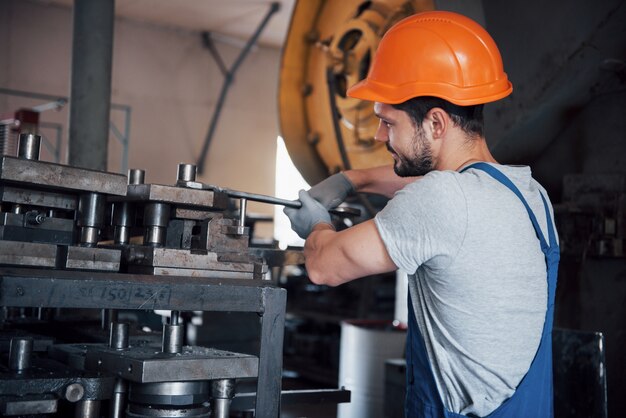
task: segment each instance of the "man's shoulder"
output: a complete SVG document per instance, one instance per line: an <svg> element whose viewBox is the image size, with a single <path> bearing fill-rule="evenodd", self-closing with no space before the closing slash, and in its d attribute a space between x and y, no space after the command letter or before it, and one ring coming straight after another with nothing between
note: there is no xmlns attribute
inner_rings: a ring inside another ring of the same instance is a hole
<svg viewBox="0 0 626 418"><path fill-rule="evenodd" d="M409 184L399 191L396 194L390 203L394 205L407 206L411 207L414 211L427 211L433 213L439 213L464 207L465 203L465 194L459 182L458 177L459 173L452 171L432 171L414 182Z"/></svg>
<svg viewBox="0 0 626 418"><path fill-rule="evenodd" d="M414 182L406 186L410 190L419 190L423 192L429 192L427 191L437 192L442 190L442 188L451 188L455 189L459 187L459 179L460 173L449 170L433 170Z"/></svg>

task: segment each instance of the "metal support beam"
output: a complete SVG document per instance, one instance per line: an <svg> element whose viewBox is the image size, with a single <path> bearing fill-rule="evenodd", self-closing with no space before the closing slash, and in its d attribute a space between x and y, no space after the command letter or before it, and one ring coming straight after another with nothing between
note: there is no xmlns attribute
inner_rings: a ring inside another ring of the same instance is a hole
<svg viewBox="0 0 626 418"><path fill-rule="evenodd" d="M271 4L270 9L260 24L251 38L250 38L232 66L224 75L224 80L220 94L209 127L200 155L197 161L197 173L203 174L206 156L215 131L220 114L230 87L234 79L234 75L252 47L253 47L261 33L269 21L272 15L280 9L280 4L275 2ZM215 58L217 52L210 41L209 36L205 33L203 36L204 43ZM221 71L224 72L224 66L221 59L216 59Z"/></svg>
<svg viewBox="0 0 626 418"><path fill-rule="evenodd" d="M277 292L271 288L264 288L262 297L264 309L261 320L261 338L257 386L256 411L266 411L265 417L279 418L280 412L280 396L275 396L281 393L282 376L278 375L275 370L282 370L283 343L286 302L286 292Z"/></svg>
<svg viewBox="0 0 626 418"><path fill-rule="evenodd" d="M111 87L112 57L113 50L114 0L74 0L70 107L69 130L69 165L104 171L107 167L107 157Z"/></svg>

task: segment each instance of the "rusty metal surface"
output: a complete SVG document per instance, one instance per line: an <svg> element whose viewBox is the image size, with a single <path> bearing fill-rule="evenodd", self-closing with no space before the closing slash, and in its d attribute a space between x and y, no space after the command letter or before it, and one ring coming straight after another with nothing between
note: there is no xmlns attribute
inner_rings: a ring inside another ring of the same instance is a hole
<svg viewBox="0 0 626 418"><path fill-rule="evenodd" d="M258 279L254 274L254 272L238 271L199 269L191 269L171 267L147 266L135 265L137 266L129 266L128 269L129 273L159 276L178 276L192 278L228 279L249 280Z"/></svg>
<svg viewBox="0 0 626 418"><path fill-rule="evenodd" d="M128 248L128 253L127 260L136 262L136 264L155 267L168 267L222 271L253 272L254 268L253 263L236 263L222 262L218 260L218 254L213 252L199 253L195 253L189 250L166 248L158 248L142 246Z"/></svg>
<svg viewBox="0 0 626 418"><path fill-rule="evenodd" d="M54 268L56 264L57 250L57 246L48 244L10 241L0 240L0 265L15 265L39 267L45 267Z"/></svg>
<svg viewBox="0 0 626 418"><path fill-rule="evenodd" d="M210 208L214 210L224 210L228 205L228 196L218 192L213 191L155 184L139 184L135 185L128 185L128 197L135 200L152 201L167 203L190 207L199 207Z"/></svg>
<svg viewBox="0 0 626 418"><path fill-rule="evenodd" d="M75 270L84 270L119 271L121 255L121 250L70 246L60 246L53 244L0 240L0 265L22 266L56 268L65 268Z"/></svg>
<svg viewBox="0 0 626 418"><path fill-rule="evenodd" d="M3 156L0 160L0 181L28 183L33 186L46 187L51 187L62 190L94 192L119 196L125 196L127 189L127 177L123 175L92 170L45 162Z"/></svg>
<svg viewBox="0 0 626 418"><path fill-rule="evenodd" d="M7 186L0 186L0 201L28 205L40 206L44 207L67 210L76 210L78 203L78 198L74 195L59 193L51 191L34 191L22 188Z"/></svg>
<svg viewBox="0 0 626 418"><path fill-rule="evenodd" d="M179 208L175 208L174 213L174 217L177 218L193 220L200 220L198 221L205 220L211 218L215 213L207 210L198 210Z"/></svg>
<svg viewBox="0 0 626 418"><path fill-rule="evenodd" d="M69 246L64 261L64 267L68 269L85 270L119 271L121 259L121 250L117 249L96 248Z"/></svg>

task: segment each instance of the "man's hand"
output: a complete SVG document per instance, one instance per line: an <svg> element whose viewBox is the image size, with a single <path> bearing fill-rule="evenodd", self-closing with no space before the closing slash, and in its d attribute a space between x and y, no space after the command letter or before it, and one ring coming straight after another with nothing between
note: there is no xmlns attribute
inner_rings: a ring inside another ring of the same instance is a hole
<svg viewBox="0 0 626 418"><path fill-rule="evenodd" d="M329 177L312 187L308 192L311 197L319 202L328 210L336 207L346 199L346 197L355 192L355 187L345 174L340 172Z"/></svg>
<svg viewBox="0 0 626 418"><path fill-rule="evenodd" d="M314 226L320 223L326 223L331 224L331 219L327 208L321 203L310 196L308 192L304 190L300 190L299 195L299 199L302 205L299 209L285 207L283 211L290 219L292 228L301 238L306 239L311 232Z"/></svg>

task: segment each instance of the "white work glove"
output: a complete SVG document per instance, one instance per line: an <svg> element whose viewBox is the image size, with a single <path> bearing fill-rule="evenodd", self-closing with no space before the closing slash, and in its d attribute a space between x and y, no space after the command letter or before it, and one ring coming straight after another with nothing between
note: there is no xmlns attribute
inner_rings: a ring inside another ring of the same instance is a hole
<svg viewBox="0 0 626 418"><path fill-rule="evenodd" d="M326 223L331 224L331 219L327 208L310 196L308 192L304 190L300 190L299 195L299 200L303 205L299 208L293 208L285 207L283 211L288 217L290 219L292 228L301 238L306 239L311 232L314 226L320 223Z"/></svg>
<svg viewBox="0 0 626 418"><path fill-rule="evenodd" d="M355 187L345 174L340 172L329 177L312 187L308 192L311 197L319 202L328 210L336 207L345 200L347 196L352 195L355 191Z"/></svg>

